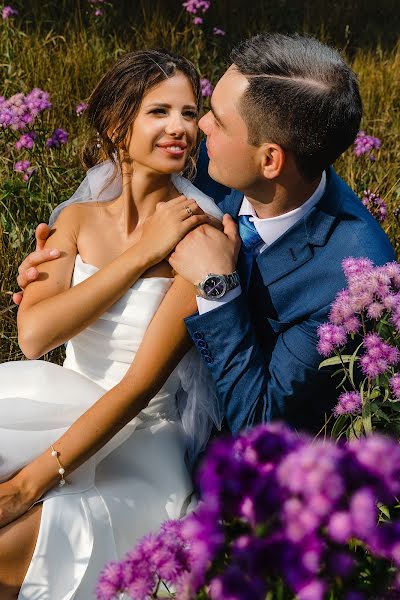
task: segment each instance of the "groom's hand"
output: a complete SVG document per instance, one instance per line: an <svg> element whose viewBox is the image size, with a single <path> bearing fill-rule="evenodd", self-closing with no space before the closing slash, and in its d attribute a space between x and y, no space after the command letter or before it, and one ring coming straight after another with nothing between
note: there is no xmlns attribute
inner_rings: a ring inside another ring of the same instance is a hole
<svg viewBox="0 0 400 600"><path fill-rule="evenodd" d="M13 302L18 305L21 303L23 295L23 291L31 282L36 280L39 273L36 267L45 262L56 259L60 256L60 250L53 248L44 248L46 242L50 234L50 229L48 225L44 223L42 223L37 226L35 233L36 241L36 250L28 255L18 268L18 273L17 282L22 291L13 294Z"/></svg>
<svg viewBox="0 0 400 600"><path fill-rule="evenodd" d="M210 273L223 274L229 274L235 270L241 242L236 224L230 216L226 214L223 219L223 232L209 225L202 225L190 232L177 246L169 258L169 262L174 270L185 279L196 285Z"/></svg>

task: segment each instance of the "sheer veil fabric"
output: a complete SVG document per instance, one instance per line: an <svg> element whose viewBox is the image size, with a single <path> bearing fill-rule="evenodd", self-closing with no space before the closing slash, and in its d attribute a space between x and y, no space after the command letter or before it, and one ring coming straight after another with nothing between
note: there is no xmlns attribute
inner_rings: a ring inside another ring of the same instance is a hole
<svg viewBox="0 0 400 600"><path fill-rule="evenodd" d="M187 354L178 366L178 373L181 383L181 387L177 394L177 404L187 441L188 456L190 465L194 464L198 455L204 450L209 439L213 426L220 430L223 418L223 408L219 402L213 381L197 350L193 348ZM71 198L57 206L52 213L49 220L49 226L53 225L63 209L72 204L91 202L106 202L117 198L122 192L122 177L119 167L113 164L111 160L107 160L89 169L84 179ZM187 179L174 173L171 178L174 185L179 192L189 198L194 199L203 211L222 221L223 214L211 198L199 190Z"/></svg>

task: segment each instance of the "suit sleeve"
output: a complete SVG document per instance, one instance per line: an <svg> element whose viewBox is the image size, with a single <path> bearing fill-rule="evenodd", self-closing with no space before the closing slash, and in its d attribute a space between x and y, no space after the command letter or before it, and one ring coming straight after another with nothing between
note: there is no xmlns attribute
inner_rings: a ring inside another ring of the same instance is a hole
<svg viewBox="0 0 400 600"><path fill-rule="evenodd" d="M335 386L327 385L331 375L324 370L317 370L322 359L317 350L317 327L328 318L329 306L323 308L306 320L290 327L277 335L267 350L260 345L255 334L245 295L242 294L230 302L202 315L194 315L186 319L187 328L210 371L216 385L219 397L224 404L227 425L233 433L261 422L268 422L276 419L283 420L293 427L312 429L316 411L323 418L325 406L328 400L325 390ZM319 398L320 406L315 406L315 397Z"/></svg>

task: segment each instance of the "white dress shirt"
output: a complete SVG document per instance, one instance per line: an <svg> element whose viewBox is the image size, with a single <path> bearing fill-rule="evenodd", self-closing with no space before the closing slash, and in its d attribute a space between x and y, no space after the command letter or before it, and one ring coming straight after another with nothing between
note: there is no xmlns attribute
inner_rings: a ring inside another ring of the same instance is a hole
<svg viewBox="0 0 400 600"><path fill-rule="evenodd" d="M297 208L282 215L263 219L258 217L253 206L248 199L244 196L238 216L248 215L253 223L264 244L260 244L259 251L261 253L288 230L317 204L324 194L326 186L326 173L323 172L320 183L315 191L309 199ZM218 307L219 306L232 300L242 293L241 287L239 286L228 292L222 297L218 299L208 299L197 296L197 302L199 314L203 314Z"/></svg>

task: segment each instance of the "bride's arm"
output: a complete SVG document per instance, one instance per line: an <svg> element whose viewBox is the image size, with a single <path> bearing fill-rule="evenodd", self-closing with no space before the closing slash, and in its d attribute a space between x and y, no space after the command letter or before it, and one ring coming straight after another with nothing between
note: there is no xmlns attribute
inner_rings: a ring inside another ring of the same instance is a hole
<svg viewBox="0 0 400 600"><path fill-rule="evenodd" d="M195 214L188 218L184 207L189 203L185 197L181 196L166 203L160 203L155 212L145 223L140 241L92 276L72 288L70 284L77 251L79 231L79 206L70 206L63 211L56 223L54 233L46 243L61 250L61 258L53 262L45 263L38 268L40 274L37 281L31 283L26 289L18 314L18 324L19 342L21 349L28 358L35 359L76 335L101 315L126 292L141 275L151 267L161 261L192 228L210 220L205 214Z"/></svg>
<svg viewBox="0 0 400 600"><path fill-rule="evenodd" d="M60 439L54 442L54 447L60 454L60 460L66 470L65 477L84 462L111 439L116 433L142 410L160 389L170 374L190 347L191 343L183 319L196 310L195 292L193 286L178 276L161 304L149 326L135 358L126 375L120 383L102 397L74 423ZM49 489L59 481L58 467L50 449L21 470L10 482L0 485L0 527L5 524L8 516L8 522L14 520ZM17 490L16 495L20 497L19 507L24 506L17 515L15 512L17 501L12 510L12 502L2 498L2 486Z"/></svg>

